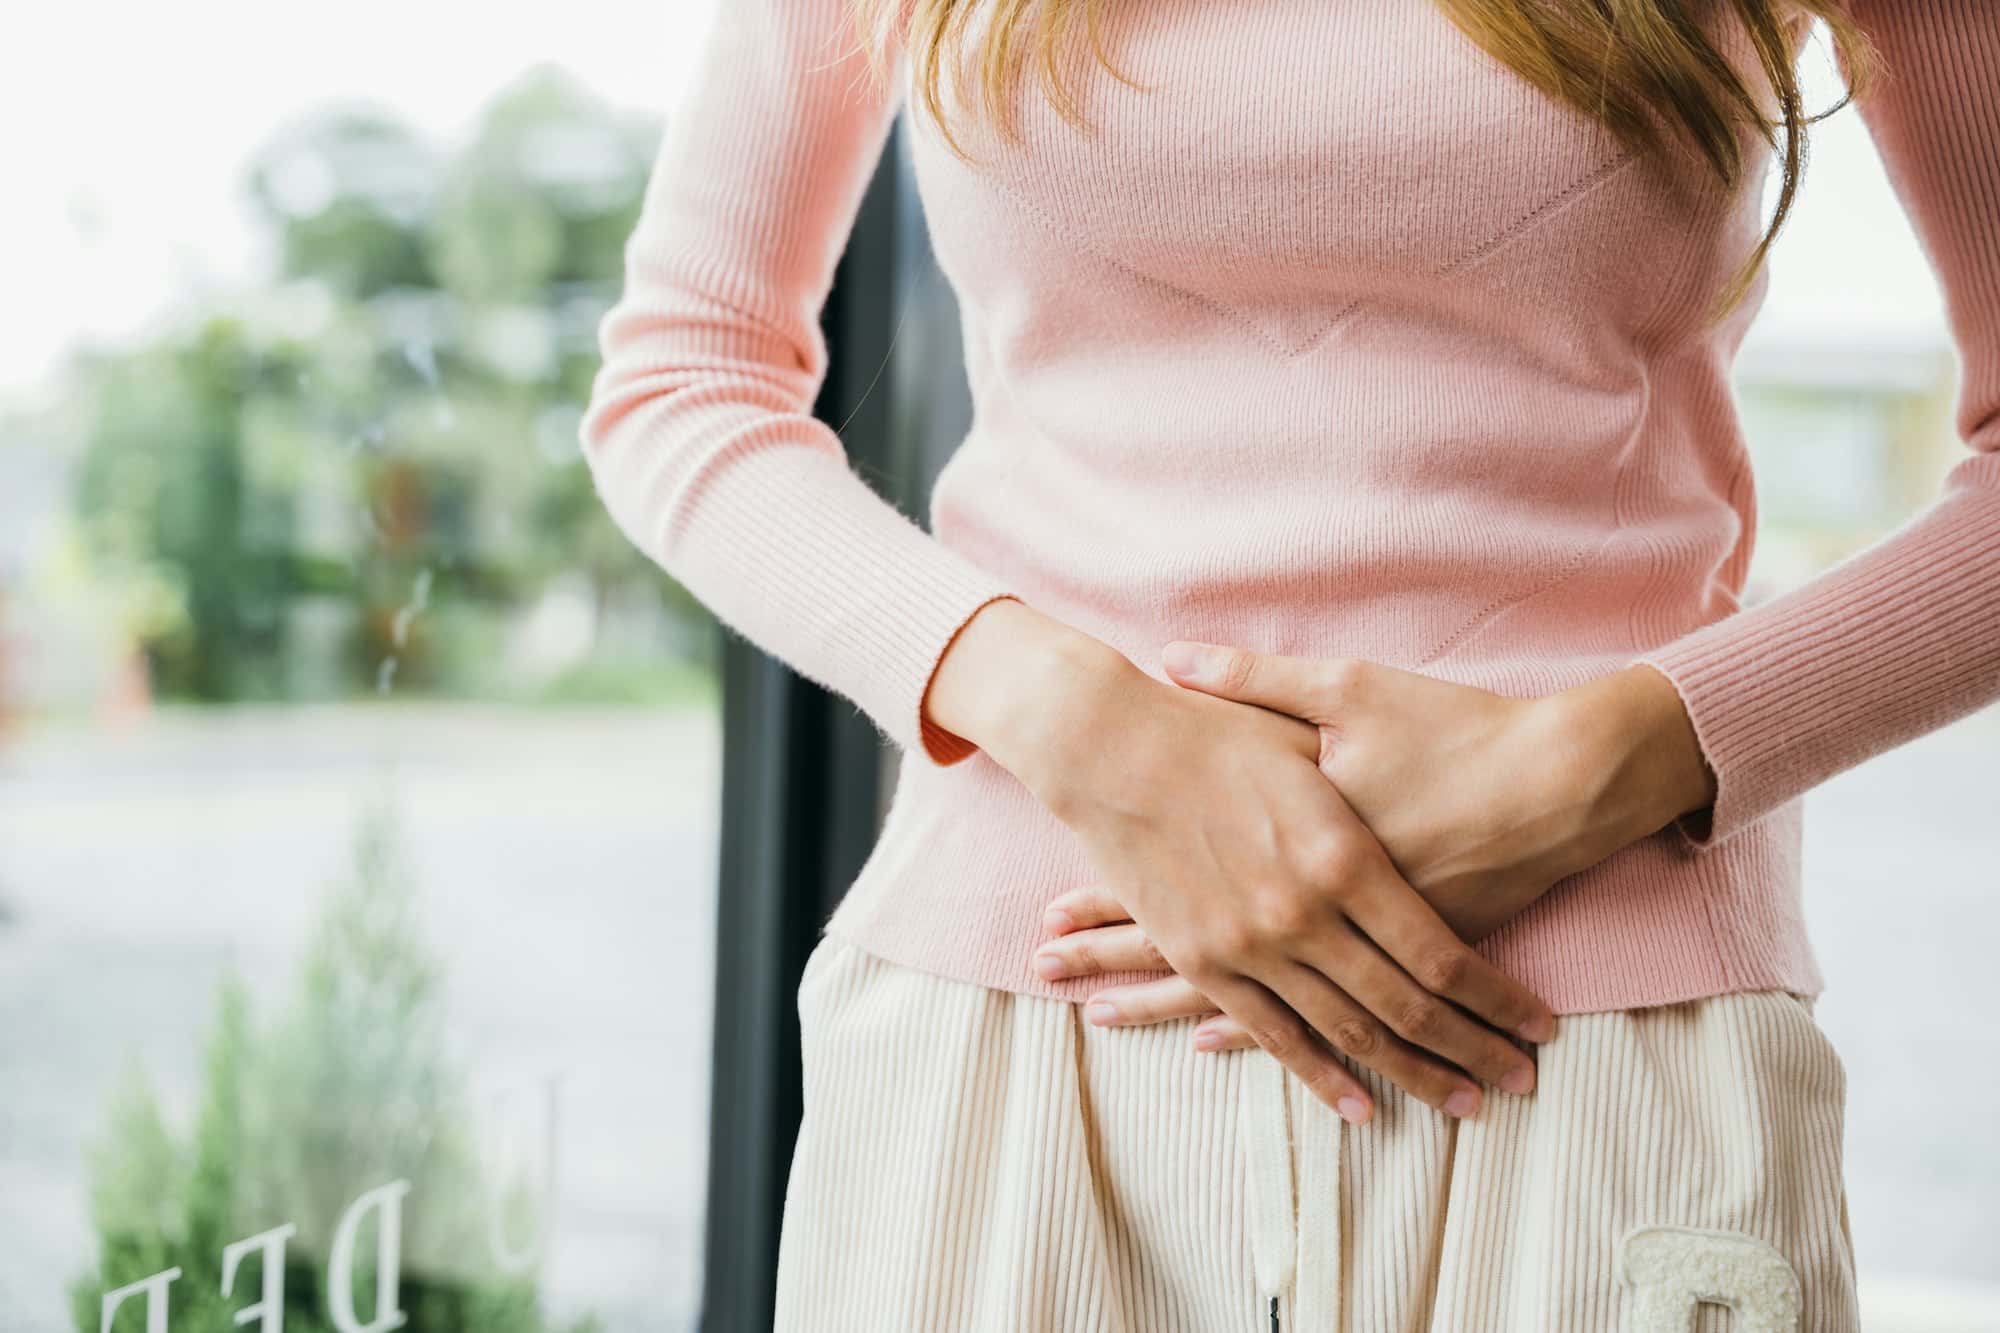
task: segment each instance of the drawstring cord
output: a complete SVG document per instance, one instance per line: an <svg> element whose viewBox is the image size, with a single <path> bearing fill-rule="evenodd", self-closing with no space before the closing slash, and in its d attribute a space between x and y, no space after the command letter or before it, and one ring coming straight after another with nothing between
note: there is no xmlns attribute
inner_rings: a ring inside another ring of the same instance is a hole
<svg viewBox="0 0 2000 1333"><path fill-rule="evenodd" d="M1241 1053L1247 1062L1239 1080L1239 1116L1248 1145L1253 1266L1256 1283L1263 1298L1264 1333L1284 1333L1282 1300L1296 1287L1289 1321L1295 1333L1310 1327L1300 1314L1309 1289L1315 1301L1337 1299L1340 1246L1340 1174L1345 1122L1292 1079L1278 1061L1259 1048ZM1301 1210L1301 1197L1322 1201L1319 1207ZM1299 1152L1293 1152L1295 1128Z"/></svg>
<svg viewBox="0 0 2000 1333"><path fill-rule="evenodd" d="M1239 1081L1241 1126L1247 1135L1251 1194L1251 1235L1255 1281L1266 1300L1270 1333L1281 1333L1280 1302L1294 1278L1296 1261L1296 1219L1285 1070L1281 1064L1260 1047L1243 1052L1245 1064Z"/></svg>

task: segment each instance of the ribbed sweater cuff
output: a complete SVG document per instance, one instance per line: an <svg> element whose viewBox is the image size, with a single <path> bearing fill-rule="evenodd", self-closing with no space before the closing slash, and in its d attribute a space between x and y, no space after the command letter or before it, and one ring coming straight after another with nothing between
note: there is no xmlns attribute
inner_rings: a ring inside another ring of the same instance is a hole
<svg viewBox="0 0 2000 1333"><path fill-rule="evenodd" d="M675 498L658 544L663 564L737 632L822 686L855 702L889 741L938 765L958 763L978 747L929 721L920 708L946 648L975 613L992 600L1018 596L1013 587L922 529L856 476L825 424L795 417L776 417L750 428L732 443L727 463L708 466Z"/></svg>
<svg viewBox="0 0 2000 1333"><path fill-rule="evenodd" d="M1708 625L1634 659L1660 670L1676 686L1718 785L1714 804L1675 821L1685 846L1704 853L1829 777L2000 698L2000 486L1974 484L1982 472L2000 484L2000 459L1991 456L1964 463L1939 503L1905 526L1800 587Z"/></svg>
<svg viewBox="0 0 2000 1333"><path fill-rule="evenodd" d="M940 767L961 762L980 748L977 744L938 725L924 710L930 683L943 656L968 620L991 601L1004 599L1023 600L1011 592L984 593L974 588L966 596L977 601L969 610L963 610L958 625L937 649L924 673L924 682L918 689L919 736L924 755Z"/></svg>

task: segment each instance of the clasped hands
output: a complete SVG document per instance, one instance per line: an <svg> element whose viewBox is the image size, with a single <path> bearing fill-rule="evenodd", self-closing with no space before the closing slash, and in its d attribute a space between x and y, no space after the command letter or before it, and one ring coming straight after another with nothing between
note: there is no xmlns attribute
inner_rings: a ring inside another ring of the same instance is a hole
<svg viewBox="0 0 2000 1333"><path fill-rule="evenodd" d="M1335 1053L1362 1064L1448 1115L1476 1114L1484 1081L1523 1095L1534 1088L1535 1066L1525 1046L1554 1034L1551 1008L1471 947L1571 875L1713 799L1714 785L1674 686L1651 668L1636 665L1544 698L1517 699L1361 659L1301 659L1177 641L1162 656L1169 684L1131 668L1114 701L1101 702L1089 744L1066 752L1060 777L1041 776L1037 796L1082 838L1100 879L1051 900L1035 967L1049 980L1136 969L1170 974L1096 993L1085 1008L1091 1022L1130 1025L1212 1014L1192 1034L1198 1049L1262 1046L1348 1121L1365 1122L1374 1100Z"/></svg>

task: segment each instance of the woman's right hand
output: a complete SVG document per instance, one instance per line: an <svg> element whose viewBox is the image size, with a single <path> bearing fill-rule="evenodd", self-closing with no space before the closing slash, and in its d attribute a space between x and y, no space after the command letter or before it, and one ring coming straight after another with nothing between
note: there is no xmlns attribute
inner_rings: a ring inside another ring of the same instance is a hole
<svg viewBox="0 0 2000 1333"><path fill-rule="evenodd" d="M1469 1074L1523 1093L1532 1087L1534 1062L1504 1034L1540 1028L1554 1017L1539 997L1480 957L1399 874L1383 848L1319 770L1320 732L1300 719L1153 679L1106 645L1022 655L1019 637L995 633L1004 620L1048 619L1018 603L999 602L974 617L939 669L929 710L932 719L985 748L1083 841L1095 869L1157 949L1161 965L1191 982L1345 1119L1366 1120L1373 1101L1333 1052L1375 1070L1428 1105L1458 1116L1476 1113L1482 1090ZM1035 708L960 706L980 674L999 691L1034 682ZM1030 661L1060 663L1056 670L1022 669ZM1011 670L994 668L1012 653Z"/></svg>

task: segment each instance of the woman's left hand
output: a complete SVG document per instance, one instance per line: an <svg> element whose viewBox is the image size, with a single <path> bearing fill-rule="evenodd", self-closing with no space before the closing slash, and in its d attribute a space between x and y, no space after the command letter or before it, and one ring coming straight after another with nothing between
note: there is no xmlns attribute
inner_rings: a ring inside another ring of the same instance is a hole
<svg viewBox="0 0 2000 1333"><path fill-rule="evenodd" d="M1169 677L1184 687L1303 718L1321 730L1320 769L1383 846L1401 873L1466 941L1475 942L1535 902L1563 879L1712 800L1714 785L1676 690L1651 667L1632 666L1547 697L1519 699L1356 658L1316 659L1260 654L1245 649L1175 643L1162 656ZM1162 968L1164 961L1122 907L1101 885L1085 885L1052 899L1044 923L1053 940L1036 953L1036 968L1047 979ZM1216 1015L1196 1030L1196 1045L1206 1049L1249 1047L1252 1040L1185 979L1172 975L1099 992L1085 1009L1092 1022L1111 1025L1143 1024L1187 1016Z"/></svg>

